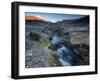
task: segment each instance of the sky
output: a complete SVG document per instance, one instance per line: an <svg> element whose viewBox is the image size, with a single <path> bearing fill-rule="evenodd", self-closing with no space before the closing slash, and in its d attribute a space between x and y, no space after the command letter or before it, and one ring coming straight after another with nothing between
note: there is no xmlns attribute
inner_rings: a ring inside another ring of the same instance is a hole
<svg viewBox="0 0 100 81"><path fill-rule="evenodd" d="M81 15L71 14L62 14L50 13L46 13L32 12L25 12L25 16L34 16L44 18L48 20L48 21L55 22L60 21L66 19L66 20L77 19L84 17L85 17L85 15Z"/></svg>

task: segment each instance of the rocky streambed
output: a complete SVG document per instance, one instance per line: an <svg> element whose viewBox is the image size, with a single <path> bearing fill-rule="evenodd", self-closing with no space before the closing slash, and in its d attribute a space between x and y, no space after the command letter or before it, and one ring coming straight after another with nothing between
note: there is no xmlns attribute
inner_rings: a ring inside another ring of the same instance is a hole
<svg viewBox="0 0 100 81"><path fill-rule="evenodd" d="M61 34L62 35L57 35L57 32L56 34L51 31L47 30L28 29L28 27L26 30L25 41L26 39L25 44L26 48L25 49L25 67L28 68L50 67L67 66L85 65L87 65L89 64L89 46L87 42L88 42L88 37L84 33L80 36L76 34L69 33L69 34L67 33L63 35ZM82 43L81 40L80 41L79 43L78 40L79 38L80 40L82 36L85 38L86 38L85 44L84 41ZM75 37L76 35L76 39Z"/></svg>

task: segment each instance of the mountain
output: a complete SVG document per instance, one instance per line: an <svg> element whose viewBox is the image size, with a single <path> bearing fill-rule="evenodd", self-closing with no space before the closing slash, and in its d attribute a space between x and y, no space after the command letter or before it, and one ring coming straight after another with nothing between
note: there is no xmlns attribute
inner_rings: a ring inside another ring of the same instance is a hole
<svg viewBox="0 0 100 81"><path fill-rule="evenodd" d="M67 20L65 19L61 21L56 22L55 25L66 26L70 26L68 25L72 26L75 25L73 26L81 25L79 26L84 25L90 24L89 23L89 16L84 16L86 17L83 17L79 19Z"/></svg>
<svg viewBox="0 0 100 81"><path fill-rule="evenodd" d="M52 23L48 21L48 19L38 16L25 16L25 19L26 23L25 24L29 26L31 25L32 26L47 26Z"/></svg>
<svg viewBox="0 0 100 81"><path fill-rule="evenodd" d="M49 26L47 25L51 24L51 22L40 20L26 20L26 25L39 26Z"/></svg>
<svg viewBox="0 0 100 81"><path fill-rule="evenodd" d="M84 26L89 24L89 16L86 16L79 19L67 20L65 19L61 21L58 21L54 23L51 22L46 20L46 19L38 17L32 16L33 17L27 16L25 17L26 23L26 25L37 26L45 26L54 27L52 28L57 27L66 27L75 26L73 27L80 26Z"/></svg>
<svg viewBox="0 0 100 81"><path fill-rule="evenodd" d="M48 19L38 16L25 16L25 20L40 20L47 21Z"/></svg>
<svg viewBox="0 0 100 81"><path fill-rule="evenodd" d="M77 22L74 23L80 23L85 24L89 24L89 16L84 16L86 17L83 17L75 21Z"/></svg>

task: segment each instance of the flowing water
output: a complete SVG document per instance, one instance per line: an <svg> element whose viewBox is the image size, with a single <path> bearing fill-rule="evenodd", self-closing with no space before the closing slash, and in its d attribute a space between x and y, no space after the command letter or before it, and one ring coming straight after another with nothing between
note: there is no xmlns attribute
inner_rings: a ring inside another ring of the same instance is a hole
<svg viewBox="0 0 100 81"><path fill-rule="evenodd" d="M59 58L59 60L62 64L64 66L72 66L74 64L75 65L74 61L79 57L76 56L78 56L74 50L74 49L68 46L66 46L60 42L62 42L62 41L60 36L56 34L57 35L53 35L51 42L53 44L57 45L57 44L61 47L58 47L56 51L57 51L57 54Z"/></svg>

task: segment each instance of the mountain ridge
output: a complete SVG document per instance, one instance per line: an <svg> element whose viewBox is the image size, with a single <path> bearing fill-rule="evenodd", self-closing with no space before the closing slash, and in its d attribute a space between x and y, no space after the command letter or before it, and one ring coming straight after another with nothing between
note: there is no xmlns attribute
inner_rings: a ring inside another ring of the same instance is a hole
<svg viewBox="0 0 100 81"><path fill-rule="evenodd" d="M69 26L77 26L77 25L81 26L89 24L89 16L84 16L86 17L83 17L79 19L75 19L69 20L65 19L61 21L53 22L42 20L24 20L26 21L26 25L39 26L49 26L53 27L57 26L55 27L59 26L57 27L62 26L66 26L64 27Z"/></svg>

